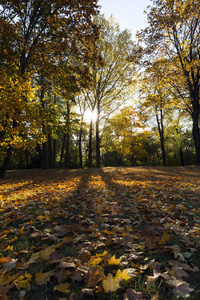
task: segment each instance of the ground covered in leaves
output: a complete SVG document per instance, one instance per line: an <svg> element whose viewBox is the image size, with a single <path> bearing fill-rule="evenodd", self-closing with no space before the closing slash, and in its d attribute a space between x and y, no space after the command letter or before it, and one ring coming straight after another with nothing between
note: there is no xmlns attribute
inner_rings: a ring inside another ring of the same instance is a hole
<svg viewBox="0 0 200 300"><path fill-rule="evenodd" d="M81 299L122 299L127 300L144 299L148 300L165 299L200 299L200 169L193 166L180 168L154 167L122 168L109 168L85 170L40 170L10 171L0 185L0 299L68 299L72 300Z"/></svg>

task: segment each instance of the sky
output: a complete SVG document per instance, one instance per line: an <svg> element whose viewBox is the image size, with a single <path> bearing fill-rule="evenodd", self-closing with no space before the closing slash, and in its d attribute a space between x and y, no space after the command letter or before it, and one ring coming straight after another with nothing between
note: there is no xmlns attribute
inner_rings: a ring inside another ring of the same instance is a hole
<svg viewBox="0 0 200 300"><path fill-rule="evenodd" d="M147 19L145 14L143 13L147 6L152 4L153 3L149 0L99 0L97 4L101 5L100 13L105 15L106 18L108 18L112 15L115 18L116 22L120 24L120 28L123 30L124 29L128 29L132 30L133 38L135 38L136 31L141 29L147 27Z"/></svg>

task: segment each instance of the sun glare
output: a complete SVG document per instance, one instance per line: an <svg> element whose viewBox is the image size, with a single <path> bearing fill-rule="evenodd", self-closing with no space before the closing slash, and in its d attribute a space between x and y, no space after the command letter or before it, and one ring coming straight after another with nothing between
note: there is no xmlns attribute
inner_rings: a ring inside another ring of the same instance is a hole
<svg viewBox="0 0 200 300"><path fill-rule="evenodd" d="M88 110L85 112L85 121L89 123L90 123L91 119L94 123L96 121L97 117L97 112L96 111L90 112L92 111Z"/></svg>

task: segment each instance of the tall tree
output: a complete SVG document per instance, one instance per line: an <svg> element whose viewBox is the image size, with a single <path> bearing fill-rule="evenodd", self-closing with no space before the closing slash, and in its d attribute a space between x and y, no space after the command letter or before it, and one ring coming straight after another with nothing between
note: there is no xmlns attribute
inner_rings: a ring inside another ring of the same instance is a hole
<svg viewBox="0 0 200 300"><path fill-rule="evenodd" d="M101 167L100 151L100 147L102 135L102 131L110 115L121 105L131 98L133 93L133 87L135 83L136 73L136 51L137 47L131 38L131 34L129 30L125 30L121 31L119 26L111 17L108 21L102 16L97 16L95 21L97 25L101 27L100 39L96 41L97 51L100 58L98 61L93 61L90 67L92 78L92 85L89 90L85 90L85 95L89 104L91 111L96 110L97 114L96 122L96 163L97 167ZM90 133L90 142L89 161L91 158L91 148L92 142ZM92 123L90 127L92 133Z"/></svg>
<svg viewBox="0 0 200 300"><path fill-rule="evenodd" d="M78 2L74 0L57 0L53 1L39 0L32 0L20 1L16 0L6 1L2 0L0 3L0 22L1 28L0 32L1 36L0 61L0 76L3 77L3 94L0 99L1 103L7 103L6 99L7 82L13 81L13 86L11 90L15 93L15 101L12 102L12 113L10 113L11 108L7 104L1 112L3 116L1 128L1 140L7 146L7 155L0 174L1 177L5 176L11 156L14 144L6 139L7 126L12 132L9 137L16 140L16 132L19 137L19 128L22 124L22 115L29 109L23 110L19 104L22 102L27 105L31 100L24 94L17 97L16 88L20 82L22 90L24 82L28 81L42 64L47 64L51 66L57 62L60 53L64 50L70 55L70 53L83 53L85 59L89 59L93 52L89 44L93 45L94 36L97 37L97 29L92 20L93 16L97 13L97 1L82 0ZM76 46L77 39L81 42ZM23 123L26 128L28 123ZM48 55L51 51L52 55Z"/></svg>
<svg viewBox="0 0 200 300"><path fill-rule="evenodd" d="M189 94L189 101L188 106L190 107L193 124L192 129L196 155L196 164L200 166L200 143L199 120L200 109L199 100L200 74L200 51L199 47L200 37L200 18L199 20L200 11L199 0L155 0L148 13L148 21L149 25L146 29L142 30L139 36L140 40L146 44L145 53L151 57L154 57L158 54L167 57L177 70ZM174 81L173 77L171 77L171 81Z"/></svg>

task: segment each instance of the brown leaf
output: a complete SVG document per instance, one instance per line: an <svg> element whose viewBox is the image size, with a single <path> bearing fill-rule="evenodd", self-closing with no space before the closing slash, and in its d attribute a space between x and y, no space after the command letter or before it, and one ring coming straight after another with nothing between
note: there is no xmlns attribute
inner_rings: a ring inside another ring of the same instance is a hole
<svg viewBox="0 0 200 300"><path fill-rule="evenodd" d="M79 282L85 279L89 271L89 268L84 266L80 266L82 267L78 267L73 273L71 277L73 281L73 282L77 281Z"/></svg>
<svg viewBox="0 0 200 300"><path fill-rule="evenodd" d="M9 284L11 285L7 285L3 287L4 286L0 286L0 299L5 299L1 297L5 295L6 295L10 289L14 287L14 284Z"/></svg>
<svg viewBox="0 0 200 300"><path fill-rule="evenodd" d="M128 295L128 300L135 300L144 299L144 295L140 292L136 292L136 291L130 288L126 291L127 297Z"/></svg>
<svg viewBox="0 0 200 300"><path fill-rule="evenodd" d="M93 267L95 268L90 268L88 273L86 277L86 281L88 289L89 288L94 288L101 279L103 279L104 275L104 274L102 270L102 268L98 267Z"/></svg>
<svg viewBox="0 0 200 300"><path fill-rule="evenodd" d="M91 255L90 251L87 250L83 248L83 249L80 250L78 255L78 259L82 262L83 265L84 263L89 261L91 257Z"/></svg>

